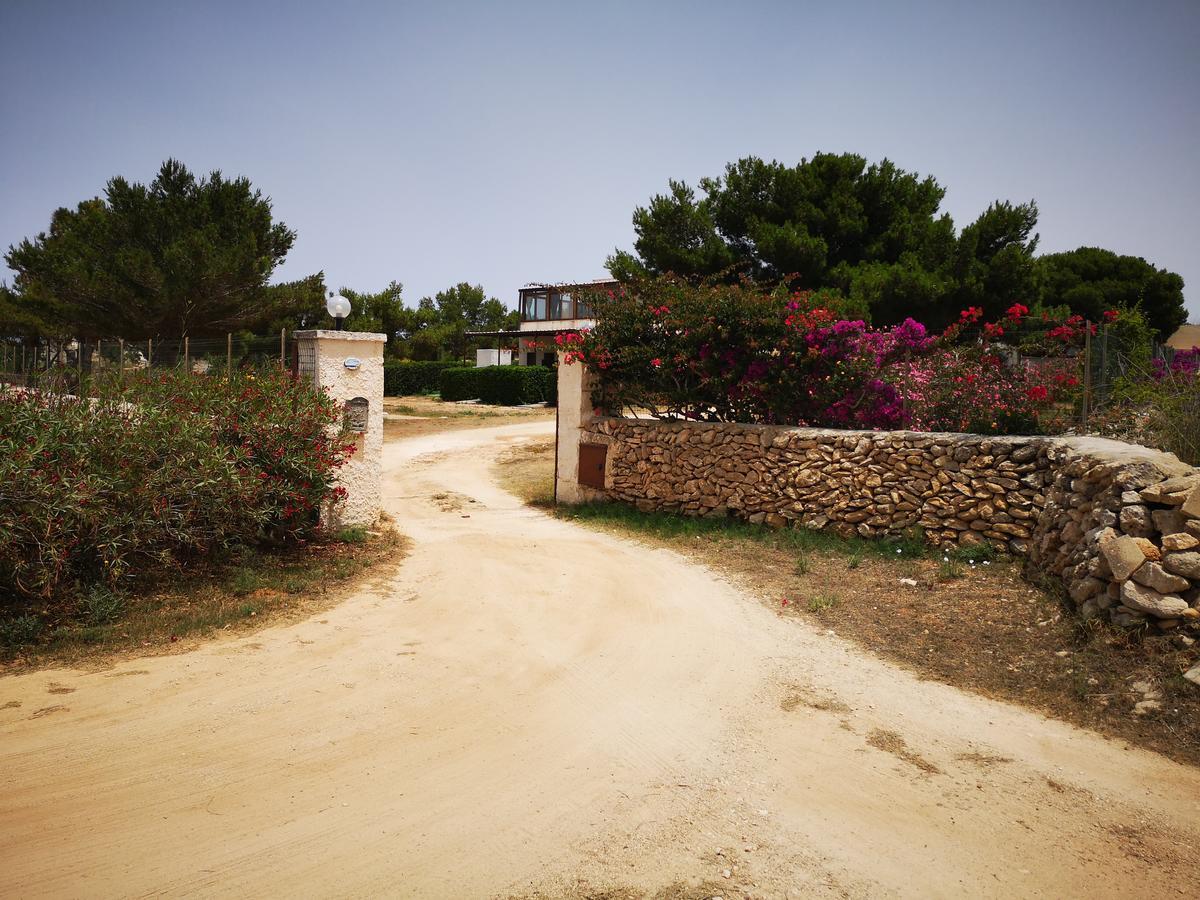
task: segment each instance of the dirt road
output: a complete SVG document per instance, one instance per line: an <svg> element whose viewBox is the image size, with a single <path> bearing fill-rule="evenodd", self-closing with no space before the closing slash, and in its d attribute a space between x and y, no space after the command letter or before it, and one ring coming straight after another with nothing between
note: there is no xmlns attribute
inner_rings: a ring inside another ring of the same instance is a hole
<svg viewBox="0 0 1200 900"><path fill-rule="evenodd" d="M675 555L588 531L527 509L492 484L488 464L512 440L546 435L551 425L535 423L417 438L385 447L389 507L415 547L399 572L313 620L101 672L45 671L0 680L0 896L508 896L638 892L706 882L681 896L1142 897L1195 896L1200 880L1200 772L1054 721L916 677L855 649L836 636L781 619L731 585Z"/></svg>

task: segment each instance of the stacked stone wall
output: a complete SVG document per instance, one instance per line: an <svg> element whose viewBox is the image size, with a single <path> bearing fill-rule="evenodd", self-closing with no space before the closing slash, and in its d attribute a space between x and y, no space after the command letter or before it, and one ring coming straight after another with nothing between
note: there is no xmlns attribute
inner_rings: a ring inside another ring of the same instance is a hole
<svg viewBox="0 0 1200 900"><path fill-rule="evenodd" d="M975 435L785 429L764 426L599 418L583 423L579 441L608 445L604 492L579 491L580 499L598 496L631 503L644 510L668 510L696 516L734 516L776 527L799 526L873 538L919 528L937 545L991 542L1027 560L1028 572L1060 577L1083 617L1102 616L1124 626L1148 623L1167 629L1200 619L1200 472L1171 455L1119 442L1088 438L988 437Z"/></svg>

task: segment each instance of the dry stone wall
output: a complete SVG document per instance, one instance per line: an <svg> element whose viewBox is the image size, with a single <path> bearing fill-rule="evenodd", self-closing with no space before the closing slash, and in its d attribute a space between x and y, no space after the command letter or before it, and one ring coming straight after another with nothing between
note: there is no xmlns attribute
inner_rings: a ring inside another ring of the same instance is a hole
<svg viewBox="0 0 1200 900"><path fill-rule="evenodd" d="M764 426L598 418L583 424L580 442L608 445L604 490L598 495L635 504L642 510L669 510L697 516L735 516L776 527L795 525L875 538L919 527L938 545L990 541L1026 559L1029 572L1059 576L1083 617L1103 616L1126 627L1146 622L1167 630L1200 619L1200 473L1172 455L1114 441L1088 438L987 437L975 435L785 429Z"/></svg>

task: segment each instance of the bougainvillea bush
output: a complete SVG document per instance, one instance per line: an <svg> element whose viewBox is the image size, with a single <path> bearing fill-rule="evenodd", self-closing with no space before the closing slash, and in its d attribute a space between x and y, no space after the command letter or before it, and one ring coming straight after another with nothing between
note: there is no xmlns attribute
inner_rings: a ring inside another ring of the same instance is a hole
<svg viewBox="0 0 1200 900"><path fill-rule="evenodd" d="M593 330L558 336L565 362L583 361L599 374L598 404L610 411L635 410L659 417L844 428L967 431L992 434L1044 432L1079 384L1076 376L1060 378L1019 362L1003 338L1028 330L1029 308L1015 302L1000 322L982 322L980 309L965 310L957 323L936 335L911 318L890 328L873 328L859 319L845 318L806 293L765 293L749 284L692 285L669 276L592 297L599 321ZM1086 332L1060 322L1040 331L1065 326L1052 337L1066 359Z"/></svg>
<svg viewBox="0 0 1200 900"><path fill-rule="evenodd" d="M335 406L329 398L283 373L249 373L228 379L163 372L91 389L85 398L49 393L0 391L0 608L32 599L54 600L98 583L116 587L147 571L180 563L234 545L305 539L315 532L319 504L338 495L334 474L352 448L337 439Z"/></svg>

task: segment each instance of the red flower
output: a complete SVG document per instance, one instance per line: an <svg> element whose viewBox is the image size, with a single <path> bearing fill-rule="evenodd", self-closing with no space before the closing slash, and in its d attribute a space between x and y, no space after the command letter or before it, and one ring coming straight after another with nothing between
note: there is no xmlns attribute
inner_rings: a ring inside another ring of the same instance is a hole
<svg viewBox="0 0 1200 900"><path fill-rule="evenodd" d="M1018 321L1025 316L1029 314L1029 308L1022 304L1016 303L1006 311L1007 316L1014 321Z"/></svg>
<svg viewBox="0 0 1200 900"><path fill-rule="evenodd" d="M1045 402L1049 397L1049 391L1045 386L1039 385L1034 385L1027 390L1027 396L1036 402Z"/></svg>
<svg viewBox="0 0 1200 900"><path fill-rule="evenodd" d="M656 368L661 367L662 363L662 359L657 357L651 360L651 365Z"/></svg>
<svg viewBox="0 0 1200 900"><path fill-rule="evenodd" d="M1107 310L1103 312L1103 317L1106 322L1110 323L1116 320L1120 314L1118 310Z"/></svg>

